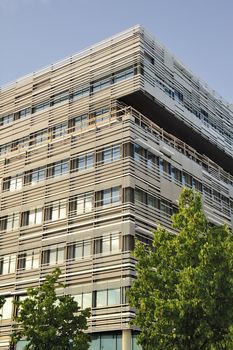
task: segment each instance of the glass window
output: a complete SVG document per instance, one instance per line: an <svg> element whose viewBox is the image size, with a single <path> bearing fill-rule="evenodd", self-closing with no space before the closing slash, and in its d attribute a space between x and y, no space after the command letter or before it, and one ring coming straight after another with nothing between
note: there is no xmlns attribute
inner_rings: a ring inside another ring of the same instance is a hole
<svg viewBox="0 0 233 350"><path fill-rule="evenodd" d="M120 159L120 146L115 146L108 148L104 149L103 154L103 162L104 164L107 163Z"/></svg>
<svg viewBox="0 0 233 350"><path fill-rule="evenodd" d="M132 67L130 68L128 68L116 73L115 72L114 79L114 83L117 83L127 79L133 76L134 76L134 68Z"/></svg>
<svg viewBox="0 0 233 350"><path fill-rule="evenodd" d="M10 187L10 182L11 178L9 176L8 178L4 178L2 182L2 187L3 191L9 191Z"/></svg>
<svg viewBox="0 0 233 350"><path fill-rule="evenodd" d="M11 151L11 144L9 143L10 144L2 145L0 148L0 155L4 155Z"/></svg>
<svg viewBox="0 0 233 350"><path fill-rule="evenodd" d="M60 264L64 262L64 248L65 247L57 245L59 246L52 246L48 249L43 251L42 254L42 261L41 259L42 264L50 265L51 266L56 264Z"/></svg>
<svg viewBox="0 0 233 350"><path fill-rule="evenodd" d="M204 196L210 199L212 198L212 189L204 185L203 187L203 191L205 192L203 192Z"/></svg>
<svg viewBox="0 0 233 350"><path fill-rule="evenodd" d="M101 350L108 350L110 349L115 350L116 348L116 337L114 335L108 334L105 334L101 335Z"/></svg>
<svg viewBox="0 0 233 350"><path fill-rule="evenodd" d="M93 155L94 154L90 153L86 155L86 169L93 167Z"/></svg>
<svg viewBox="0 0 233 350"><path fill-rule="evenodd" d="M39 262L40 256L39 252L33 251L27 254L26 263L26 270L29 269L34 269L39 267Z"/></svg>
<svg viewBox="0 0 233 350"><path fill-rule="evenodd" d="M33 170L31 173L31 184L33 185L39 182L44 180L46 177L46 169L44 168L40 168Z"/></svg>
<svg viewBox="0 0 233 350"><path fill-rule="evenodd" d="M12 177L10 180L10 191L20 190L22 187L23 181L21 180L23 180L22 176L18 175L16 177Z"/></svg>
<svg viewBox="0 0 233 350"><path fill-rule="evenodd" d="M160 203L159 199L153 196L148 194L147 199L148 197L148 205L149 207L159 209L160 207Z"/></svg>
<svg viewBox="0 0 233 350"><path fill-rule="evenodd" d="M87 292L89 293L84 293L77 295L74 296L75 301L77 301L79 306L81 309L90 308L92 307L92 292Z"/></svg>
<svg viewBox="0 0 233 350"><path fill-rule="evenodd" d="M0 125L6 125L12 122L13 122L14 118L14 115L12 114L5 116L0 119Z"/></svg>
<svg viewBox="0 0 233 350"><path fill-rule="evenodd" d="M104 290L100 291L96 291L96 307L97 307L107 306L107 290Z"/></svg>
<svg viewBox="0 0 233 350"><path fill-rule="evenodd" d="M112 193L111 188L104 190L103 193L103 205L106 205L111 204L111 197Z"/></svg>
<svg viewBox="0 0 233 350"><path fill-rule="evenodd" d="M20 111L19 114L19 118L23 118L30 114L31 112L31 108L27 108L25 109Z"/></svg>
<svg viewBox="0 0 233 350"><path fill-rule="evenodd" d="M111 158L112 158L111 155L111 149L109 148L103 151L103 163L108 163L112 161Z"/></svg>
<svg viewBox="0 0 233 350"><path fill-rule="evenodd" d="M115 305L120 304L121 300L120 302L120 289L118 288L116 289L109 289L108 292L108 305Z"/></svg>
<svg viewBox="0 0 233 350"><path fill-rule="evenodd" d="M172 167L172 178L174 178L174 180L180 183L182 183L182 171L174 167Z"/></svg>
<svg viewBox="0 0 233 350"><path fill-rule="evenodd" d="M197 191L202 192L202 183L199 181L195 179L193 179L193 185Z"/></svg>
<svg viewBox="0 0 233 350"><path fill-rule="evenodd" d="M121 334L117 334L117 349L115 350L122 350L122 335Z"/></svg>
<svg viewBox="0 0 233 350"><path fill-rule="evenodd" d="M13 298L14 297L7 297L6 299L5 297L5 302L1 310L0 309L0 314L2 314L2 319L11 319L13 307L13 302L12 304Z"/></svg>
<svg viewBox="0 0 233 350"><path fill-rule="evenodd" d="M120 239L119 234L110 234L105 236L102 238L101 251L99 252L104 253L108 253L114 251L119 251L120 247Z"/></svg>
<svg viewBox="0 0 233 350"><path fill-rule="evenodd" d="M78 168L77 166L78 170L82 170L86 168L85 165L85 158L86 158L84 154L82 157L81 155L78 159Z"/></svg>
<svg viewBox="0 0 233 350"><path fill-rule="evenodd" d="M101 350L100 341L100 336L98 336L92 335L96 337L94 338L92 338L90 346L90 350ZM112 348L112 347L109 349L114 350L116 350Z"/></svg>
<svg viewBox="0 0 233 350"><path fill-rule="evenodd" d="M91 242L89 241L84 241L83 248L83 257L89 257L91 254Z"/></svg>
<svg viewBox="0 0 233 350"><path fill-rule="evenodd" d="M52 135L53 138L57 138L63 136L67 133L67 123L62 123L57 125L53 128Z"/></svg>
<svg viewBox="0 0 233 350"><path fill-rule="evenodd" d="M64 160L60 161L54 164L52 171L54 177L59 176L65 174L69 171L69 165L67 160Z"/></svg>
<svg viewBox="0 0 233 350"><path fill-rule="evenodd" d="M89 212L91 212L93 209L93 194L91 193L84 193L86 194L79 195L76 200L76 214L83 214Z"/></svg>
<svg viewBox="0 0 233 350"><path fill-rule="evenodd" d="M68 91L64 91L64 92L59 93L55 95L54 96L52 99L51 105L55 105L63 102L68 100L69 98L69 93Z"/></svg>
<svg viewBox="0 0 233 350"><path fill-rule="evenodd" d="M93 153L87 153L89 154L85 154L81 155L73 160L72 163L72 169L76 171L81 171L83 170L92 168L94 165L94 158Z"/></svg>
<svg viewBox="0 0 233 350"><path fill-rule="evenodd" d="M103 108L96 110L93 114L93 115L95 119L96 124L100 123L98 122L109 121L110 116L110 112L109 108Z"/></svg>
<svg viewBox="0 0 233 350"><path fill-rule="evenodd" d="M47 130L44 130L39 132L35 134L33 134L33 136L31 138L31 145L37 145L43 142L48 139L47 132Z"/></svg>
<svg viewBox="0 0 233 350"><path fill-rule="evenodd" d="M164 160L163 161L162 165L163 163L163 172L169 175L171 175L171 164L168 162Z"/></svg>
<svg viewBox="0 0 233 350"><path fill-rule="evenodd" d="M92 91L95 92L102 89L107 87L111 85L111 79L112 78L108 77L97 81L93 83L92 87Z"/></svg>
<svg viewBox="0 0 233 350"><path fill-rule="evenodd" d="M118 187L113 187L112 190L112 203L118 203L120 198L120 188Z"/></svg>
<svg viewBox="0 0 233 350"><path fill-rule="evenodd" d="M25 270L26 262L26 253L20 253L22 254L18 254L17 269L18 270Z"/></svg>
<svg viewBox="0 0 233 350"><path fill-rule="evenodd" d="M21 150L28 146L28 139L26 136L25 138L17 140L13 142L12 141L11 148L12 151L17 150Z"/></svg>
<svg viewBox="0 0 233 350"><path fill-rule="evenodd" d="M79 294L74 296L74 300L77 302L79 307L82 308L82 294Z"/></svg>
<svg viewBox="0 0 233 350"><path fill-rule="evenodd" d="M86 87L82 88L78 90L73 93L73 99L74 101L77 100L81 98L89 95L89 89L90 91L89 87Z"/></svg>
<svg viewBox="0 0 233 350"><path fill-rule="evenodd" d="M50 220L54 221L55 220L62 219L66 218L67 214L67 210L66 201L62 200L61 201L55 202L51 205L47 206L45 209L45 220Z"/></svg>
<svg viewBox="0 0 233 350"><path fill-rule="evenodd" d="M112 159L113 161L116 160L120 159L120 146L113 146L112 149Z"/></svg>
<svg viewBox="0 0 233 350"><path fill-rule="evenodd" d="M29 343L25 340L22 340L18 341L18 342L16 346L16 350L24 350L26 345Z"/></svg>
<svg viewBox="0 0 233 350"><path fill-rule="evenodd" d="M90 350L122 350L122 335L114 332L110 333L111 332L107 333L93 333L91 339ZM129 350L133 350L131 349L126 349Z"/></svg>
<svg viewBox="0 0 233 350"><path fill-rule="evenodd" d="M31 225L41 224L42 222L42 208L35 208L37 209L30 210L29 213L29 220L28 224Z"/></svg>
<svg viewBox="0 0 233 350"><path fill-rule="evenodd" d="M39 267L40 259L40 254L38 253L34 253L33 260L33 265L32 263L33 268L38 268Z"/></svg>
<svg viewBox="0 0 233 350"><path fill-rule="evenodd" d="M120 248L120 238L119 234L115 235L111 235L111 251L118 251Z"/></svg>
<svg viewBox="0 0 233 350"><path fill-rule="evenodd" d="M183 100L183 94L177 90L174 90L174 95L175 99L182 102Z"/></svg>
<svg viewBox="0 0 233 350"><path fill-rule="evenodd" d="M103 254L105 252L110 252L110 246L111 248L110 240L110 236L105 236L107 237L103 237L102 242L102 250Z"/></svg>
<svg viewBox="0 0 233 350"><path fill-rule="evenodd" d="M143 160L144 160L144 153L145 153L143 148L140 146L136 144L134 146L134 159L139 162Z"/></svg>
<svg viewBox="0 0 233 350"><path fill-rule="evenodd" d="M16 262L16 255L10 254L12 255L7 255L1 258L0 259L0 275L4 275L6 274L13 273L15 272Z"/></svg>
<svg viewBox="0 0 233 350"><path fill-rule="evenodd" d="M171 215L173 214L171 203L170 203L167 201L162 199L160 202L160 207L161 211L162 211L170 216Z"/></svg>
<svg viewBox="0 0 233 350"><path fill-rule="evenodd" d="M184 184L190 187L192 187L192 176L190 174L183 172L183 176Z"/></svg>
<svg viewBox="0 0 233 350"><path fill-rule="evenodd" d="M54 204L52 208L52 220L62 219L66 217L66 202L62 201L59 202Z"/></svg>
<svg viewBox="0 0 233 350"><path fill-rule="evenodd" d="M89 293L83 293L83 298L82 307L83 309L92 307L92 294L91 292Z"/></svg>
<svg viewBox="0 0 233 350"><path fill-rule="evenodd" d="M75 244L74 249L75 247L74 252L74 258L77 259L81 259L83 256L83 242L78 242L80 243Z"/></svg>
<svg viewBox="0 0 233 350"><path fill-rule="evenodd" d="M9 231L14 230L19 228L19 213L15 213L7 217L6 230Z"/></svg>
<svg viewBox="0 0 233 350"><path fill-rule="evenodd" d="M147 204L147 196L146 192L143 191L137 188L135 190L135 202L139 202L142 203Z"/></svg>
<svg viewBox="0 0 233 350"><path fill-rule="evenodd" d="M87 114L80 116L76 117L73 119L72 120L74 127L75 130L77 130L85 128L88 126L88 115Z"/></svg>
<svg viewBox="0 0 233 350"><path fill-rule="evenodd" d="M50 265L55 265L57 260L57 252L56 248L52 249L51 247L50 251L49 264Z"/></svg>
<svg viewBox="0 0 233 350"><path fill-rule="evenodd" d="M151 64L154 64L154 58L146 52L144 52L144 56L146 60L147 61Z"/></svg>
<svg viewBox="0 0 233 350"><path fill-rule="evenodd" d="M142 350L142 347L141 346L137 344L137 336L138 335L134 334L132 336L132 350Z"/></svg>
<svg viewBox="0 0 233 350"><path fill-rule="evenodd" d="M36 113L41 111L45 109L50 107L50 105L49 101L45 101L47 102L43 102L36 105L32 108L32 113Z"/></svg>
<svg viewBox="0 0 233 350"><path fill-rule="evenodd" d="M105 190L104 189L102 193L103 195L102 205L116 204L120 202L120 188L119 186L115 186L117 187L113 187Z"/></svg>
<svg viewBox="0 0 233 350"><path fill-rule="evenodd" d="M109 305L116 305L121 303L120 296L120 288L117 288L113 289L96 291L96 307L100 307Z"/></svg>
<svg viewBox="0 0 233 350"><path fill-rule="evenodd" d="M83 259L81 258L89 257L91 254L91 241L87 240L83 241L80 241L75 243L68 246L68 250L67 254L69 261L70 259L72 260Z"/></svg>

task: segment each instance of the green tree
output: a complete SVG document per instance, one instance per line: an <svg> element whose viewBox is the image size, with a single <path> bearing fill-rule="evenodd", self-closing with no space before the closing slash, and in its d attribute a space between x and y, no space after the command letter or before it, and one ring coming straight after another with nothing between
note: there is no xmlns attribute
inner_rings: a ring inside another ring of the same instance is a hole
<svg viewBox="0 0 233 350"><path fill-rule="evenodd" d="M89 347L89 336L83 331L87 329L87 319L90 315L90 309L81 310L72 296L68 295L56 296L56 288L64 288L64 285L58 281L61 272L59 269L55 269L52 274L46 276L45 281L39 286L35 288L29 288L27 292L27 298L21 301L16 301L15 303L18 309L18 313L15 317L16 325L12 335L12 341L15 345L20 339L25 338L28 342L24 350L87 350Z"/></svg>
<svg viewBox="0 0 233 350"><path fill-rule="evenodd" d="M208 223L203 212L200 194L184 188L179 199L179 211L172 217L173 227L178 231L175 235L160 226L154 233L153 244L151 248L137 242L135 250L135 256L138 261L136 267L137 277L129 293L130 305L137 309L136 316L133 323L140 328L141 332L138 337L138 343L146 350L208 350L233 349L233 337L231 331L233 323L233 235L227 226L216 227Z"/></svg>
<svg viewBox="0 0 233 350"><path fill-rule="evenodd" d="M5 298L2 296L0 296L0 318L2 316L1 311L2 308L5 302Z"/></svg>

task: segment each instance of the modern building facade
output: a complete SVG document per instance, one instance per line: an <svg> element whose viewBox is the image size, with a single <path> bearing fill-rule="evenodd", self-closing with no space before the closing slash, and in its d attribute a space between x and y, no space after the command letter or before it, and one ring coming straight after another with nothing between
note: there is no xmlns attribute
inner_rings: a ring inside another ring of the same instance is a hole
<svg viewBox="0 0 233 350"><path fill-rule="evenodd" d="M172 231L170 217L177 207L177 198L183 186L191 187L202 193L205 212L210 222L217 225L225 223L232 227L233 195L233 108L210 89L156 40L140 26L136 26L86 50L1 88L0 93L0 163L1 192L0 197L0 293L6 297L0 328L0 350L9 350L9 337L12 327L12 317L15 311L11 303L14 298L22 298L29 286L36 286L58 265L62 271L62 280L66 285L66 292L75 296L82 308L92 307L92 315L89 321L89 331L92 335L91 350L136 350L136 330L129 323L135 313L128 305L127 292L135 276L135 261L132 255L135 237L148 244L152 239L152 231L160 223ZM22 342L17 349L24 347Z"/></svg>

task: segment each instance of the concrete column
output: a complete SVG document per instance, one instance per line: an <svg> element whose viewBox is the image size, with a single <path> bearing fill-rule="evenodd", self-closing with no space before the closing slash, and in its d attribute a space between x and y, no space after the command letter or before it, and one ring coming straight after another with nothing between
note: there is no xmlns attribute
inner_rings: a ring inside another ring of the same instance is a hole
<svg viewBox="0 0 233 350"><path fill-rule="evenodd" d="M122 330L122 350L132 350L132 346L131 331L130 329L125 329L127 330Z"/></svg>

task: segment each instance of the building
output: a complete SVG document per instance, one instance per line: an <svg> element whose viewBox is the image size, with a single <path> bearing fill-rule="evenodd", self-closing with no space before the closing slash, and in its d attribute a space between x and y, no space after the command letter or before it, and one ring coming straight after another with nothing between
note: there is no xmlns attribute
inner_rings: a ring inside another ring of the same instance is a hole
<svg viewBox="0 0 233 350"><path fill-rule="evenodd" d="M131 254L136 237L144 242L150 242L152 237L151 231L159 222L171 230L170 216L177 207L177 199L182 186L192 187L202 193L205 211L210 221L216 224L226 223L232 227L233 195L233 168L232 164L233 110L231 106L210 89L156 40L140 26L136 26L86 50L1 88L0 93L0 172L1 182L0 205L0 293L6 296L0 330L0 350L9 349L9 336L12 325L12 299L24 296L27 287L36 285L58 265L62 271L62 279L67 285L66 292L76 296L82 307L93 307L88 329L93 335L92 350L136 350L136 330L128 325L134 314L127 302L126 292L135 277L134 260Z"/></svg>

